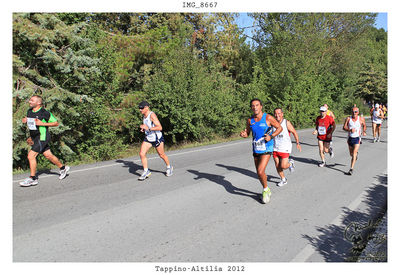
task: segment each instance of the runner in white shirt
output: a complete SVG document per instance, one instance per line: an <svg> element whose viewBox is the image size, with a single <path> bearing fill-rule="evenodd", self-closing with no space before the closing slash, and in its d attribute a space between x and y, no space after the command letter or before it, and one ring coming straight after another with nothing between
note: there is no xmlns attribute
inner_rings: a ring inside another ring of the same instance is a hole
<svg viewBox="0 0 400 275"><path fill-rule="evenodd" d="M351 165L348 175L352 175L355 163L358 158L358 151L361 143L361 135L366 136L366 126L365 119L359 116L359 110L356 106L352 110L352 117L347 117L342 129L348 132L348 145L350 156L352 157L351 161ZM361 133L361 128L363 128L363 132Z"/></svg>
<svg viewBox="0 0 400 275"><path fill-rule="evenodd" d="M382 121L384 117L383 111L380 108L379 104L377 103L376 102L375 107L371 112L372 128L374 140L373 142L380 142L380 138Z"/></svg>
<svg viewBox="0 0 400 275"><path fill-rule="evenodd" d="M290 121L284 119L283 112L281 108L276 108L274 111L274 115L276 119L280 124L283 129L281 133L274 138L274 150L273 155L277 172L281 178L281 181L276 185L281 186L288 184L283 171L289 168L290 173L294 171L294 160L289 158L292 148L292 144L291 140L290 133L292 133L296 140L297 145L297 149L301 152L301 148L298 135L296 131Z"/></svg>
<svg viewBox="0 0 400 275"><path fill-rule="evenodd" d="M148 168L148 167L146 154L151 147L155 147L158 154L164 161L167 166L166 172L166 176L171 176L173 172L173 168L170 164L167 156L164 151L164 140L163 136L161 132L162 128L161 124L157 117L155 113L150 110L148 102L144 101L139 104L139 109L143 117L143 123L140 127L141 131L145 133L145 137L143 142L139 153L143 167L144 171L138 180L144 180L152 174Z"/></svg>

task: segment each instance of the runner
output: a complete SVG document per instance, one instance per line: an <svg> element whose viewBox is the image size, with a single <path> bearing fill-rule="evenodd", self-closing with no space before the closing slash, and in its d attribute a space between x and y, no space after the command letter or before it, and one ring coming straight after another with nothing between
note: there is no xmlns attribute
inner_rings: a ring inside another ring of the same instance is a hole
<svg viewBox="0 0 400 275"><path fill-rule="evenodd" d="M152 174L148 168L148 166L146 154L151 147L155 147L158 154L164 161L167 166L166 172L166 176L171 176L173 173L173 168L170 164L167 156L164 151L164 138L162 134L162 127L155 113L150 110L150 106L148 102L144 101L139 104L139 109L143 117L143 123L140 127L141 131L145 133L145 137L143 142L139 153L143 167L144 171L138 180L144 180Z"/></svg>
<svg viewBox="0 0 400 275"><path fill-rule="evenodd" d="M273 155L275 163L276 169L282 180L276 185L280 187L287 184L287 180L285 177L283 170L287 169L291 172L293 172L295 167L294 160L289 158L292 148L292 144L290 136L290 133L292 133L296 140L297 145L297 149L301 152L301 148L298 135L291 122L285 119L281 108L276 108L274 111L274 115L276 119L280 124L282 128L282 132L274 138L274 150ZM273 131L276 131L275 127Z"/></svg>
<svg viewBox="0 0 400 275"><path fill-rule="evenodd" d="M350 156L352 157L351 161L351 165L348 175L352 175L355 163L358 158L358 151L361 144L362 144L361 139L361 127L363 127L362 135L366 136L366 125L364 117L359 117L359 109L356 107L352 109L352 117L347 117L343 126L343 130L348 131L348 140L347 140Z"/></svg>
<svg viewBox="0 0 400 275"><path fill-rule="evenodd" d="M335 122L332 117L326 115L327 111L327 107L321 106L320 111L321 115L316 118L316 130L312 133L315 135L317 134L318 143L319 149L319 153L322 161L319 165L319 167L324 167L326 164L324 153L329 153L331 158L335 157L334 156L333 151L329 146L332 139L332 135L335 130L336 126Z"/></svg>
<svg viewBox="0 0 400 275"><path fill-rule="evenodd" d="M333 118L333 120L335 120L335 116L333 112L332 111L328 109L328 105L326 104L322 105L325 107L326 107L327 111L327 115ZM330 154L332 154L333 157L333 142L331 139L329 146L329 150Z"/></svg>
<svg viewBox="0 0 400 275"><path fill-rule="evenodd" d="M254 99L249 103L253 112L253 116L247 120L246 130L241 131L240 136L246 139L252 131L253 139L253 157L259 180L263 186L262 202L266 203L270 201L271 193L267 183L267 176L265 172L266 167L273 152L273 140L277 135L281 133L282 129L280 125L275 119L274 117L262 111L263 106L259 99ZM273 132L272 126L277 130Z"/></svg>
<svg viewBox="0 0 400 275"><path fill-rule="evenodd" d="M375 107L371 112L372 128L372 129L374 140L373 142L380 142L381 127L382 121L384 117L383 112L379 107L379 104L377 103L376 102Z"/></svg>
<svg viewBox="0 0 400 275"><path fill-rule="evenodd" d="M26 187L38 185L38 178L36 174L37 163L36 158L38 154L42 154L55 165L60 168L60 174L59 179L64 179L71 168L62 164L57 157L52 154L49 145L51 139L48 127L57 127L59 124L53 115L43 107L43 101L42 97L38 95L35 95L30 98L29 103L30 108L27 113L27 116L22 119L22 123L26 123L30 131L30 136L27 140L27 143L32 146L27 156L30 167L30 177L21 182L19 186Z"/></svg>
<svg viewBox="0 0 400 275"><path fill-rule="evenodd" d="M387 108L384 104L382 108L382 109L384 117L383 121L384 119L384 121L387 120Z"/></svg>
<svg viewBox="0 0 400 275"><path fill-rule="evenodd" d="M330 110L329 109L327 104L322 105L327 109L327 115L331 117L335 120L335 116L333 112Z"/></svg>

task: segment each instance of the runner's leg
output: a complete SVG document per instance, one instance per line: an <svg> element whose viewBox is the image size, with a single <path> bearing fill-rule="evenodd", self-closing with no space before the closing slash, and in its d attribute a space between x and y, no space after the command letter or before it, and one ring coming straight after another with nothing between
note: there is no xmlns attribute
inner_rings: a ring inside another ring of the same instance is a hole
<svg viewBox="0 0 400 275"><path fill-rule="evenodd" d="M374 141L376 137L376 124L374 123L372 123L372 130Z"/></svg>
<svg viewBox="0 0 400 275"><path fill-rule="evenodd" d="M281 166L281 159L278 157L274 157L275 166L278 174L279 174L280 178L283 179L285 177L284 174L283 170Z"/></svg>
<svg viewBox="0 0 400 275"><path fill-rule="evenodd" d="M43 154L45 157L59 168L61 168L63 165L62 164L56 156L54 156L50 150L51 149L44 151Z"/></svg>
<svg viewBox="0 0 400 275"><path fill-rule="evenodd" d="M38 154L39 153L32 150L30 150L27 157L29 162L30 168L30 176L34 177L36 174L37 162L36 158Z"/></svg>
<svg viewBox="0 0 400 275"><path fill-rule="evenodd" d="M142 165L145 170L149 168L148 167L147 159L146 155L148 151L152 146L152 144L147 142L143 142L141 146L139 155L142 163Z"/></svg>
<svg viewBox="0 0 400 275"><path fill-rule="evenodd" d="M266 167L269 161L271 155L269 154L265 154L267 155L261 155L257 157L254 157L254 159L257 171L257 174L260 182L263 186L263 188L267 188L268 187L267 180L267 176L265 172Z"/></svg>
<svg viewBox="0 0 400 275"><path fill-rule="evenodd" d="M319 152L322 162L325 162L324 151L324 142L320 140L318 140Z"/></svg>
<svg viewBox="0 0 400 275"><path fill-rule="evenodd" d="M164 151L164 142L161 142L159 146L155 148L157 149L156 150L158 154L164 161L167 166L169 166L170 165L169 160L167 156Z"/></svg>
<svg viewBox="0 0 400 275"><path fill-rule="evenodd" d="M352 153L351 168L352 170L354 167L355 163L357 159L358 149L359 151L360 144L355 144L352 151L353 151Z"/></svg>

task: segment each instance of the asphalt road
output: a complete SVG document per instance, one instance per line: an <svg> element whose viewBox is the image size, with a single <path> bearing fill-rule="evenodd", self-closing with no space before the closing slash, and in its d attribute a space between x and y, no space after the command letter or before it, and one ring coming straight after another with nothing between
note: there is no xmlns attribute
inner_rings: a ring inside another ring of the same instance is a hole
<svg viewBox="0 0 400 275"><path fill-rule="evenodd" d="M354 175L346 175L350 162L346 140L347 135L339 126L334 135L334 159L327 158L327 167L321 168L317 166L319 159L316 137L312 135L312 129L299 130L302 147L301 153L293 146L293 156L296 166L295 172L291 174L287 171L288 184L283 187L275 186L279 181L272 158L267 168L268 180L272 193L271 202L263 205L260 200L261 186L256 176L251 150L250 138L227 143L167 152L174 167L174 174L171 178L164 175L166 165L155 155L149 155L149 165L153 175L143 183L137 180L142 171L140 159L136 157L72 167L70 174L63 180L59 180L55 170L40 173L38 186L26 188L19 187L18 182L28 175L13 176L13 262L242 262L308 262L345 261L354 256L356 245L355 236L359 236L362 226L382 215L386 209L387 187L387 126L383 125L382 143L372 143L371 127L368 122L368 136L363 139Z"/></svg>

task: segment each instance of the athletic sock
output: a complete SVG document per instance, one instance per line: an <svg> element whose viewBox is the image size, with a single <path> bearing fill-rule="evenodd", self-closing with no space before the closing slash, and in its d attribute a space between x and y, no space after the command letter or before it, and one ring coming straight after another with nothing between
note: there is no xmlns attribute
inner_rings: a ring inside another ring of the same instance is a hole
<svg viewBox="0 0 400 275"><path fill-rule="evenodd" d="M269 187L267 187L262 190L264 191L268 191L269 189Z"/></svg>
<svg viewBox="0 0 400 275"><path fill-rule="evenodd" d="M30 176L31 179L36 180L37 180L37 177L35 176Z"/></svg>
<svg viewBox="0 0 400 275"><path fill-rule="evenodd" d="M171 167L171 165L169 165L168 164L167 169L170 169Z"/></svg>
<svg viewBox="0 0 400 275"><path fill-rule="evenodd" d="M60 169L60 170L64 170L65 169L65 165L63 165Z"/></svg>
<svg viewBox="0 0 400 275"><path fill-rule="evenodd" d="M144 170L146 173L149 169L148 168L144 168Z"/></svg>

